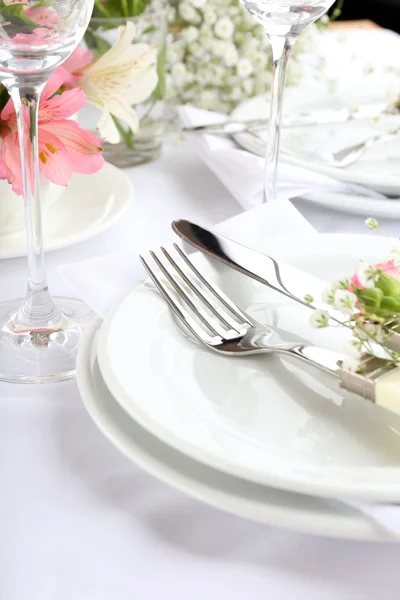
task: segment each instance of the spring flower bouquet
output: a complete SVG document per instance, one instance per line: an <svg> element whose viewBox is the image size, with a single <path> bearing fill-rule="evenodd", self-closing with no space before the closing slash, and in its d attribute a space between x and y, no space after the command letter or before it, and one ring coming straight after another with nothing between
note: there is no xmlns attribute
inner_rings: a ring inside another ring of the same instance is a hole
<svg viewBox="0 0 400 600"><path fill-rule="evenodd" d="M53 72L42 94L39 110L38 137L40 174L50 181L61 186L67 185L73 173L91 174L100 169L104 162L102 155L102 138L114 143L119 142L118 119L123 119L134 132L138 129L138 118L132 106L133 98L148 95L157 84L157 78L154 49L146 44L134 44L135 28L133 22L119 28L116 43L99 58L94 59L92 51L78 47L62 66ZM6 88L0 87L0 179L7 180L15 193L22 195L22 176L16 117L12 101ZM26 22L29 33L15 36L22 43L32 43L33 37L46 35L56 24L57 14L43 5L30 8L28 0L0 0L0 13L3 19L13 20L18 19ZM98 125L99 137L81 127L73 117L87 103L91 103L102 111ZM23 107L27 128L30 123L29 104Z"/></svg>
<svg viewBox="0 0 400 600"><path fill-rule="evenodd" d="M392 360L395 365L400 365L400 354L390 349L390 343L394 334L398 335L400 328L400 248L390 242L390 250L387 257L375 264L370 264L365 261L361 261L356 272L347 276L337 279L328 287L320 300L340 312L344 317L342 325L351 329L352 333L352 339L347 345L347 358L343 365L346 369L358 372L362 371L362 357L368 355ZM328 310L318 309L313 311L311 318L311 324L315 327L339 326L331 320ZM376 219L368 218L365 224L371 229L381 229ZM306 296L305 301L310 303L314 300L311 296Z"/></svg>

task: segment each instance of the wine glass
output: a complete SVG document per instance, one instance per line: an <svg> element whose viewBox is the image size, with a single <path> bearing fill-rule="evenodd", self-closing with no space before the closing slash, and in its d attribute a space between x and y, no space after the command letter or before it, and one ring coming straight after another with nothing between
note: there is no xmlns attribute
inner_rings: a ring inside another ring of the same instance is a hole
<svg viewBox="0 0 400 600"><path fill-rule="evenodd" d="M93 0L49 0L39 2L35 0L3 0L0 9L0 80L11 96L16 113L24 198L28 265L28 283L25 299L0 303L0 380L17 382L36 382L57 381L71 377L75 372L75 356L84 328L93 316L88 307L80 301L68 298L52 298L47 284L43 252L43 240L39 182L38 123L38 110L41 94L50 76L72 52L81 40L89 22L93 7ZM49 152L57 151L50 147Z"/></svg>
<svg viewBox="0 0 400 600"><path fill-rule="evenodd" d="M276 201L276 188L283 100L288 60L294 44L303 31L312 23L326 13L336 0L241 0L245 7L263 27L271 45L273 65L268 140L266 154L264 177L264 202Z"/></svg>

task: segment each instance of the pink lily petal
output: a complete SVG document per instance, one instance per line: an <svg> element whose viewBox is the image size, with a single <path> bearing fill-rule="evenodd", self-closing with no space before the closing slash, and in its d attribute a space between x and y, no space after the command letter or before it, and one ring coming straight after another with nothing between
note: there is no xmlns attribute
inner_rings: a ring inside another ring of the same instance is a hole
<svg viewBox="0 0 400 600"><path fill-rule="evenodd" d="M78 79L82 74L83 69L91 63L93 59L93 52L90 50L84 50L82 46L78 46L73 52L69 58L64 62L64 68L74 79Z"/></svg>
<svg viewBox="0 0 400 600"><path fill-rule="evenodd" d="M69 154L64 145L58 137L50 132L41 130L39 140L39 170L45 177L57 185L66 186L68 183L73 173L73 170Z"/></svg>
<svg viewBox="0 0 400 600"><path fill-rule="evenodd" d="M43 101L47 100L55 94L60 88L64 83L65 79L68 77L68 73L64 67L58 67L50 77L42 93L42 97Z"/></svg>
<svg viewBox="0 0 400 600"><path fill-rule="evenodd" d="M2 143L1 157L9 171L9 180L12 184L12 188L14 192L20 195L23 193L22 174L19 147L18 136L17 132L11 132L3 138Z"/></svg>
<svg viewBox="0 0 400 600"><path fill-rule="evenodd" d="M67 120L45 123L40 130L49 133L53 133L60 139L67 150L74 171L79 173L90 174L99 170L104 164L104 159L101 153L101 141L92 133L81 128L76 122Z"/></svg>
<svg viewBox="0 0 400 600"><path fill-rule="evenodd" d="M60 18L57 12L46 6L40 7L32 7L25 11L25 15L34 22L47 27L52 28L56 27L60 20Z"/></svg>
<svg viewBox="0 0 400 600"><path fill-rule="evenodd" d="M44 101L40 104L39 117L39 124L64 119L71 116L86 104L86 95L81 88L74 88L52 98Z"/></svg>

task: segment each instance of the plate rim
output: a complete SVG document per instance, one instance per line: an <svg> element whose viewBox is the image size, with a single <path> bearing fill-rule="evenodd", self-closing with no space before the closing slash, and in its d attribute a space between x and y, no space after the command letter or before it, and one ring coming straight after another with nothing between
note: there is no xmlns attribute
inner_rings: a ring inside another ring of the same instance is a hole
<svg viewBox="0 0 400 600"><path fill-rule="evenodd" d="M189 482L171 475L171 467L168 473L162 473L152 464L141 457L119 437L115 433L109 423L101 412L91 371L91 354L101 327L101 319L95 319L85 332L77 357L77 383L82 402L91 419L106 438L126 457L155 478L185 494L212 507L242 518L296 532L340 539L382 542L399 542L397 538L356 509L349 511L348 515L340 513L339 506L344 506L339 501L336 510L333 503L323 498L313 498L314 501L323 502L331 513L316 517L310 508L310 515L294 506L283 510L279 507L258 517L252 512L252 508L242 499L233 504L222 506L222 495L233 497L231 493L220 488L211 499L204 490L189 488ZM273 490L279 494L296 498L296 493L280 490ZM108 391L116 405L123 411L109 390ZM133 440L133 445L139 446L137 441ZM244 486L249 482L243 480ZM154 436L145 430L150 437ZM131 418L127 413L127 419Z"/></svg>
<svg viewBox="0 0 400 600"><path fill-rule="evenodd" d="M97 224L92 225L80 231L76 234L61 237L61 239L52 243L46 243L46 232L44 232L44 252L50 252L69 247L88 240L98 235L113 226L125 213L128 210L135 198L135 191L133 183L125 172L109 162L105 162L103 168L97 172L89 176L92 177L102 173L105 168L115 172L121 182L119 183L125 187L125 194L118 194L118 206L103 220ZM19 250L5 250L0 247L0 260L16 258L26 257L26 249L22 250L22 246ZM24 235L23 229L18 235ZM62 196L57 200L62 202ZM66 189L63 194L67 191Z"/></svg>
<svg viewBox="0 0 400 600"><path fill-rule="evenodd" d="M380 486L377 490L378 481L370 482L362 487L348 474L347 486L340 481L335 484L329 483L325 480L321 482L317 479L305 481L292 475L283 477L274 473L256 471L241 467L225 458L216 456L203 450L196 446L184 441L172 432L142 413L140 409L133 406L134 399L127 395L109 366L107 350L107 338L109 327L119 309L131 295L142 291L150 281L147 279L127 292L118 300L114 304L107 313L100 329L97 348L97 357L101 373L105 383L113 396L124 410L145 429L153 435L172 447L196 460L221 471L247 480L283 490L323 497L345 497L357 500L369 501L396 502L400 500L400 467L368 467L371 474L384 473L388 476L389 481L379 482ZM338 240L362 240L369 245L373 239L378 244L387 243L386 239L379 236L347 234L318 234L312 237L314 244L317 237L336 241L333 246L342 247ZM310 235L299 234L295 236L281 236L271 239L271 243L287 244L289 240L292 244L294 239L311 241ZM397 475L398 481L394 486L391 478L393 474ZM190 257L204 256L196 252ZM262 237L259 243L268 238ZM344 471L339 466L338 471ZM354 469L352 473L354 478Z"/></svg>

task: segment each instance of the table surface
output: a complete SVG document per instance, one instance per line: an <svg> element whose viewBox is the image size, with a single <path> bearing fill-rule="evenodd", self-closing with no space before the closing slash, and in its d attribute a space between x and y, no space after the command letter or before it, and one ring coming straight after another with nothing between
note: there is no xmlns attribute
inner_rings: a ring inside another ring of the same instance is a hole
<svg viewBox="0 0 400 600"><path fill-rule="evenodd" d="M0 533L0 600L151 600L159 597L181 600L217 599L228 595L231 600L261 597L316 600L334 599L395 598L397 593L400 546L350 543L302 535L245 521L201 504L172 489L143 472L116 451L91 422L82 405L75 381L37 387L0 384ZM56 271L59 264L129 249L136 253L172 239L170 222L177 217L188 218L212 225L239 214L242 209L222 185L185 144L169 142L161 160L128 171L135 188L135 200L128 214L110 230L85 243L47 254L49 282L54 294L73 295ZM362 218L334 213L300 203L299 207L318 231L366 233ZM0 261L1 299L8 299L24 294L26 272L24 259ZM395 233L398 223L387 224Z"/></svg>

